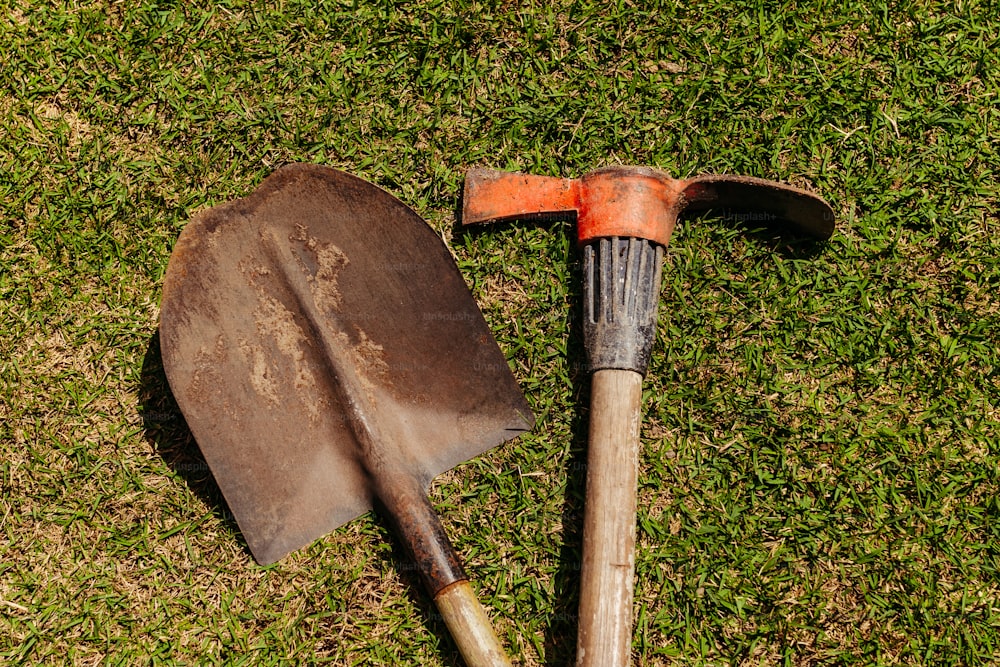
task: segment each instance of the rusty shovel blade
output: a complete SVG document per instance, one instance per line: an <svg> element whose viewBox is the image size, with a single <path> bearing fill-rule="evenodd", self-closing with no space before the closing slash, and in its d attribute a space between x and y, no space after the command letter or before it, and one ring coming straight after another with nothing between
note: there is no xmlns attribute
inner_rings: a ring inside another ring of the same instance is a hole
<svg viewBox="0 0 1000 667"><path fill-rule="evenodd" d="M182 232L170 260L163 290L160 332L164 366L172 391L256 560L268 564L366 512L399 485L426 490L433 477L532 427L533 417L476 304L443 242L418 215L385 191L348 174L317 165L291 165L274 172L251 196L201 212Z"/></svg>

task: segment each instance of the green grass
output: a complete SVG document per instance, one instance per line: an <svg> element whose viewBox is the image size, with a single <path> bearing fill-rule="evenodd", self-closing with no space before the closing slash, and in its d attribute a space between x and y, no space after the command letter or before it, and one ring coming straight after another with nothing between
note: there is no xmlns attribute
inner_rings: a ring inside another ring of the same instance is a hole
<svg viewBox="0 0 1000 667"><path fill-rule="evenodd" d="M636 663L654 665L974 665L1000 661L1000 334L1000 155L1000 9L993 2L829 3L461 2L394 3L282 2L0 3L0 662L11 664L461 664L453 644L382 520L368 515L266 569L254 565L168 393L156 339L160 286L173 242L194 212L245 194L281 164L305 160L342 168L384 187L418 211L447 239L539 420L535 431L440 478L431 495L505 644L520 664L572 665L584 486L588 386L579 323L579 260L568 223L457 230L453 213L465 169L474 165L573 176L607 164L652 164L679 176L725 171L782 180L820 192L838 212L838 232L821 248L790 244L710 216L682 221L667 253L657 342L645 389L634 649Z"/></svg>

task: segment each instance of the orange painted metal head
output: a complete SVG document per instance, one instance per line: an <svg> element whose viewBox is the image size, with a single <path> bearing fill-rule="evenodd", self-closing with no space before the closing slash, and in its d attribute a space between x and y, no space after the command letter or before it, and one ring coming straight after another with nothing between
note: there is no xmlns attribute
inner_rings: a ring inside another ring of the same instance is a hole
<svg viewBox="0 0 1000 667"><path fill-rule="evenodd" d="M820 239L829 238L834 228L834 213L821 197L795 187L758 178L727 175L702 175L687 179L674 179L664 172L650 167L624 166L599 169L576 179L531 175L475 168L467 172L463 200L462 224L466 224L519 219L523 220L570 216L576 218L578 242L582 245L594 239L610 237L646 239L662 245L667 245L680 212L715 210L731 214L737 212L746 220L790 224L795 230Z"/></svg>

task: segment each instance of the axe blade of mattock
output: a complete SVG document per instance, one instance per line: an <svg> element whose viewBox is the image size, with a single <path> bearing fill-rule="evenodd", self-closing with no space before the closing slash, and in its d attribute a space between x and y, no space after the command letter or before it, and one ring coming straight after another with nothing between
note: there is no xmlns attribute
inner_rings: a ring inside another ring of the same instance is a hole
<svg viewBox="0 0 1000 667"><path fill-rule="evenodd" d="M834 213L828 204L816 195L787 185L755 178L725 175L704 175L682 180L648 167L610 167L573 179L474 169L466 174L461 224L545 218L576 217L578 241L584 251L584 340L592 382L577 653L577 666L612 667L627 665L631 657L632 613L639 436L641 417L641 388L655 334L663 250L682 211L715 210L754 214L750 220L783 224L791 231L818 239L828 239L834 228Z"/></svg>

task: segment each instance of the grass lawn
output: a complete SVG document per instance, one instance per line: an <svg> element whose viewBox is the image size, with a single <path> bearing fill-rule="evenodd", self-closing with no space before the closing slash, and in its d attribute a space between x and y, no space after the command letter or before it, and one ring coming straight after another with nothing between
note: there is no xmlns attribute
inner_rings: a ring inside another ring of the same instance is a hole
<svg viewBox="0 0 1000 667"><path fill-rule="evenodd" d="M349 171L388 190L419 212L446 239L538 418L534 431L438 478L431 496L504 643L518 664L556 667L574 662L589 391L579 323L580 263L569 222L459 230L453 216L465 169L473 165L572 177L609 164L652 164L680 177L723 171L781 180L821 193L838 213L838 232L821 247L784 242L716 215L683 219L666 253L657 341L645 386L633 657L642 665L973 665L1000 662L1000 217L1000 10L994 2L803 3L485 2L36 2L0 2L0 664L459 665L458 652L382 519L368 514L268 568L255 565L171 397L161 367L157 333L161 284L172 246L192 213L249 193L270 171L289 162L316 162Z"/></svg>

